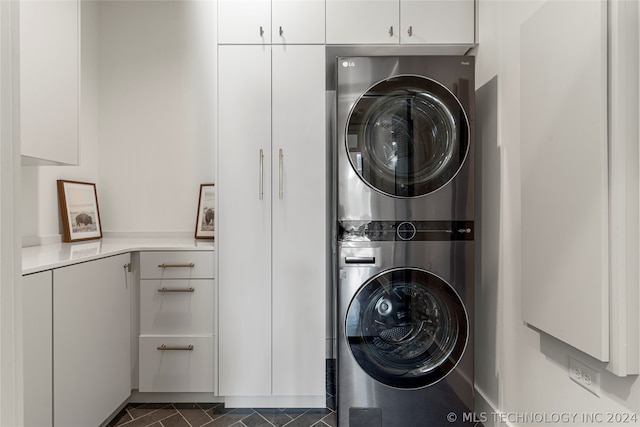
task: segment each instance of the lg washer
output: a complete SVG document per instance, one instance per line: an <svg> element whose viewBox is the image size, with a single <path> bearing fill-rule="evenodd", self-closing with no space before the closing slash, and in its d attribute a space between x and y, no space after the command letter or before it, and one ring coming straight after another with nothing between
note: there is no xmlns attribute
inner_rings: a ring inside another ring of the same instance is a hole
<svg viewBox="0 0 640 427"><path fill-rule="evenodd" d="M473 294L474 256L473 223L468 221L377 221L371 223L357 240L345 238L338 242L337 312L338 388L338 424L342 427L416 427L473 425Z"/></svg>

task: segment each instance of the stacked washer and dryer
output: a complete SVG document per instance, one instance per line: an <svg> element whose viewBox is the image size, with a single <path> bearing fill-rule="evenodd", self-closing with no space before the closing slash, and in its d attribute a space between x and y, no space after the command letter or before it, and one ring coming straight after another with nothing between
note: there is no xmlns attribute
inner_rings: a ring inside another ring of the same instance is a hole
<svg viewBox="0 0 640 427"><path fill-rule="evenodd" d="M473 176L474 58L466 56L400 56L396 57L342 57L337 59L336 102L337 241L336 278L338 415L340 427L393 427L467 425L473 406L474 185Z"/></svg>

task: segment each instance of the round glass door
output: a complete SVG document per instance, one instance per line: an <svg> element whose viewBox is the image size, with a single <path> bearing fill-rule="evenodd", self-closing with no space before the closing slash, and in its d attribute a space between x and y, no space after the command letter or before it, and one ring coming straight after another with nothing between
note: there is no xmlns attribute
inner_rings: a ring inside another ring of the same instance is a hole
<svg viewBox="0 0 640 427"><path fill-rule="evenodd" d="M346 148L352 165L360 177L371 187L387 195L406 198L423 196L437 190L448 183L458 173L466 158L469 147L469 124L465 111L456 97L445 87L433 80L413 75L401 75L377 83L359 98L352 108L347 124Z"/></svg>
<svg viewBox="0 0 640 427"><path fill-rule="evenodd" d="M409 268L400 268L386 271L374 277L361 287L349 306L346 319L346 334L350 350L358 363L366 373L383 384L396 388L411 389L429 386L441 380L453 370L465 351L468 335L468 323L466 311L460 298L453 288L439 277L424 270Z"/></svg>

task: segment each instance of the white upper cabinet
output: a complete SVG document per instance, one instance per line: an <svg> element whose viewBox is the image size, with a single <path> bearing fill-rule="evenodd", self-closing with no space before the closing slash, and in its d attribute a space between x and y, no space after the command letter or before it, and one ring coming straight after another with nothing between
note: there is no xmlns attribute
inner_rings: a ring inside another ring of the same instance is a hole
<svg viewBox="0 0 640 427"><path fill-rule="evenodd" d="M327 44L397 44L399 40L399 15L398 0L369 0L365 1L355 0L326 0L326 9L327 28L326 33Z"/></svg>
<svg viewBox="0 0 640 427"><path fill-rule="evenodd" d="M269 44L271 35L271 0L256 0L252 1L234 0L220 0L218 3L218 43L223 44Z"/></svg>
<svg viewBox="0 0 640 427"><path fill-rule="evenodd" d="M272 0L272 36L271 40L273 44L324 44L325 40L325 4L324 0L300 0L296 1L286 0Z"/></svg>
<svg viewBox="0 0 640 427"><path fill-rule="evenodd" d="M326 0L327 44L434 44L438 45L471 44L475 43L475 0L468 0Z"/></svg>
<svg viewBox="0 0 640 427"><path fill-rule="evenodd" d="M20 1L20 119L21 153L23 157L23 164L58 164L77 165L79 161L79 45L80 4L78 0L60 0L38 1Z"/></svg>
<svg viewBox="0 0 640 427"><path fill-rule="evenodd" d="M325 39L324 0L264 0L250 1L222 0L218 3L218 44L323 44Z"/></svg>
<svg viewBox="0 0 640 427"><path fill-rule="evenodd" d="M475 7L474 0L401 0L400 5L400 42L404 44L473 44L475 40Z"/></svg>

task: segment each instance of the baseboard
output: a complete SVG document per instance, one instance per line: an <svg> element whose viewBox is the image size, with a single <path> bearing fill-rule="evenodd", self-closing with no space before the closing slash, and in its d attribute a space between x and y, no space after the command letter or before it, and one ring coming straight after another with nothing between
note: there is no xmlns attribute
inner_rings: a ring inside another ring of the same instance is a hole
<svg viewBox="0 0 640 427"><path fill-rule="evenodd" d="M168 402L175 403L224 403L224 397L217 396L213 393L208 393L204 392L200 393L174 393L152 392L139 392L139 390L133 390L127 403L164 403Z"/></svg>
<svg viewBox="0 0 640 427"><path fill-rule="evenodd" d="M476 387L474 397L474 413L476 421L481 422L484 427L515 427L507 421L501 416L503 412L498 409L496 404L480 389Z"/></svg>
<svg viewBox="0 0 640 427"><path fill-rule="evenodd" d="M225 407L230 408L326 408L326 395L318 396L252 396L244 397L228 396L224 398L225 403Z"/></svg>

